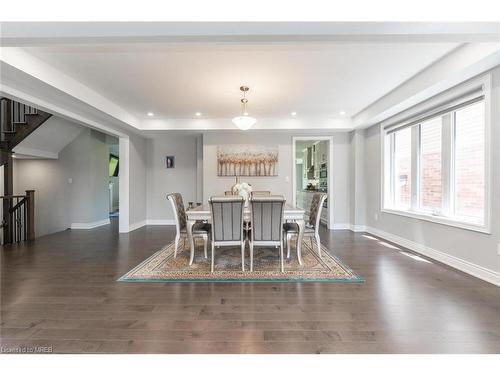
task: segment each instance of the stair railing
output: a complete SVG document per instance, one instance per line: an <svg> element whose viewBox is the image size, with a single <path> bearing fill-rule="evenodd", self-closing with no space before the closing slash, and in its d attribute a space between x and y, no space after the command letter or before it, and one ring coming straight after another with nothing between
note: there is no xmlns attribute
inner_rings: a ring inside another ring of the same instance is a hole
<svg viewBox="0 0 500 375"><path fill-rule="evenodd" d="M35 238L34 218L34 190L27 190L25 195L20 195L0 196L0 200L2 201L2 221L1 223L2 233L1 244L6 244L20 242L30 240Z"/></svg>

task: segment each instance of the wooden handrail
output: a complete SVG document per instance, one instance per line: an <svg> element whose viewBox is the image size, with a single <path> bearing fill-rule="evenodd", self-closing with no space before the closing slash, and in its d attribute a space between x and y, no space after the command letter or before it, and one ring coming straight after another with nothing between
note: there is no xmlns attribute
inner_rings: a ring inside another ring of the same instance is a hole
<svg viewBox="0 0 500 375"><path fill-rule="evenodd" d="M19 201L16 205L12 207L12 208L8 211L12 213L13 212L28 201L28 197L25 197Z"/></svg>
<svg viewBox="0 0 500 375"><path fill-rule="evenodd" d="M1 223L0 227L4 232L4 244L5 244L27 240L33 240L35 237L35 231L34 208L35 201L34 190L26 190L26 195L10 195L0 196L3 200L4 208L4 217Z"/></svg>

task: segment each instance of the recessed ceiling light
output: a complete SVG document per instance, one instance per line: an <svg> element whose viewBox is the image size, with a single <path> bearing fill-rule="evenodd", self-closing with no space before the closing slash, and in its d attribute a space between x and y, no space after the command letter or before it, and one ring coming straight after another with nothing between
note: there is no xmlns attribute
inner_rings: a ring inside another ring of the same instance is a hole
<svg viewBox="0 0 500 375"><path fill-rule="evenodd" d="M152 117L154 116L154 113L153 112L149 112L148 111L147 116Z"/></svg>
<svg viewBox="0 0 500 375"><path fill-rule="evenodd" d="M344 115L347 113L343 110L342 110L338 113L343 116Z"/></svg>
<svg viewBox="0 0 500 375"><path fill-rule="evenodd" d="M296 116L297 114L297 112L291 112L292 117L293 116Z"/></svg>
<svg viewBox="0 0 500 375"><path fill-rule="evenodd" d="M199 117L202 115L200 112L196 112L195 114L198 118Z"/></svg>

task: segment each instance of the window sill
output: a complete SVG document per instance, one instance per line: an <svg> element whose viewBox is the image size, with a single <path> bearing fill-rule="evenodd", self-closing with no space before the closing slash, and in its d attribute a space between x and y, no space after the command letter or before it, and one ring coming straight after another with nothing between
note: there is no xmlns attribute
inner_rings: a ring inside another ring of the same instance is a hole
<svg viewBox="0 0 500 375"><path fill-rule="evenodd" d="M428 214L418 213L410 211L397 210L397 209L384 208L380 211L383 213L393 214L412 218L445 225L478 232L487 234L491 234L490 226L484 225L476 224L455 220L448 218L436 216Z"/></svg>

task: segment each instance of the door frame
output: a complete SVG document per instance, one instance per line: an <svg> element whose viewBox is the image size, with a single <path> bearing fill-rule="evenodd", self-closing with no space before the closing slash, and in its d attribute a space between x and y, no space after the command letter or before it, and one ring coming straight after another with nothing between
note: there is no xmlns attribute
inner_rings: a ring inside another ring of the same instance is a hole
<svg viewBox="0 0 500 375"><path fill-rule="evenodd" d="M333 188L333 136L292 136L292 187L293 205L296 206L296 188L297 190L296 181L296 141L328 141L329 146L328 159L328 165L327 169L328 173L328 190L327 194L328 202L328 216L327 225L328 229L333 229L334 225L333 206L333 196L332 192Z"/></svg>

